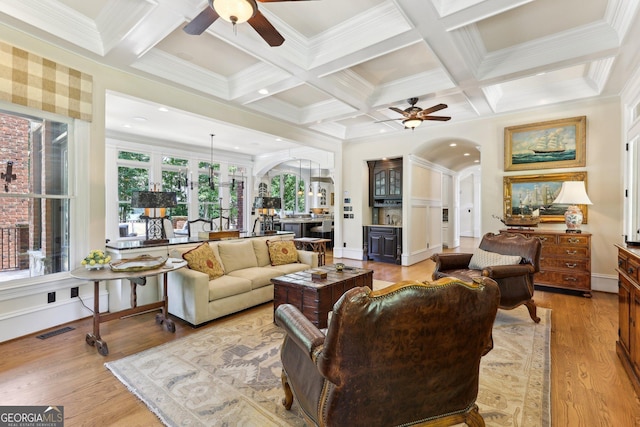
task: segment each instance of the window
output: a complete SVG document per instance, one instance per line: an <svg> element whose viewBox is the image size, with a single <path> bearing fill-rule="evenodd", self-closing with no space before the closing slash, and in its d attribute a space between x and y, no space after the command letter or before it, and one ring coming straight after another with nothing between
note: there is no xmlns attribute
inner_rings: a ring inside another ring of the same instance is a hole
<svg viewBox="0 0 640 427"><path fill-rule="evenodd" d="M187 188L182 184L184 184L183 180L187 173L188 160L164 156L162 162L162 191L169 191L176 192L177 206L171 208L169 214L171 217L178 216L188 216L188 211Z"/></svg>
<svg viewBox="0 0 640 427"><path fill-rule="evenodd" d="M198 201L198 208L199 218L212 219L218 218L219 194L219 176L220 164L214 164L212 169L210 162L199 162L198 183L198 189L197 193Z"/></svg>
<svg viewBox="0 0 640 427"><path fill-rule="evenodd" d="M131 208L131 199L133 191L138 190L145 190L149 188L150 176L149 178L150 159L149 155L142 153L123 151L118 152L118 192L119 214L119 235L120 237L145 235L145 222L139 218L144 212L143 208Z"/></svg>
<svg viewBox="0 0 640 427"><path fill-rule="evenodd" d="M295 212L305 212L305 203L304 182L297 175L289 173L286 173L273 177L271 181L271 197L280 197L282 201L282 209L286 211Z"/></svg>
<svg viewBox="0 0 640 427"><path fill-rule="evenodd" d="M70 270L70 234L71 198L69 180L69 157L72 119L49 119L0 110L0 129L3 151L0 160L0 169L3 174L1 198L4 213L0 218L0 249L2 253L2 263L0 267L0 282L22 278L52 274Z"/></svg>

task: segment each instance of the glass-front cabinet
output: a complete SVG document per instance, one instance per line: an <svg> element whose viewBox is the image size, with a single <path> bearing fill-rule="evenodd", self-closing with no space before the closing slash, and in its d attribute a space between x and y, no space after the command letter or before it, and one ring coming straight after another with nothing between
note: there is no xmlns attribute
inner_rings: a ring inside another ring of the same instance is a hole
<svg viewBox="0 0 640 427"><path fill-rule="evenodd" d="M402 198L402 157L397 159L368 161L370 181L370 205L376 206L382 204L398 204Z"/></svg>

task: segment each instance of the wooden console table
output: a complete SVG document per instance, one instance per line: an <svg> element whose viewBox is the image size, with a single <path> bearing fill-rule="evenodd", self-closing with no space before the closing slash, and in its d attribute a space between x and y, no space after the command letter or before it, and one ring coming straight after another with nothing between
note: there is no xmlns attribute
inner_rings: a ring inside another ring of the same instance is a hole
<svg viewBox="0 0 640 427"><path fill-rule="evenodd" d="M304 250L308 248L313 251L318 253L318 266L322 266L325 264L326 244L332 241L331 239L319 238L304 237L302 238L294 238L293 241L297 249Z"/></svg>
<svg viewBox="0 0 640 427"><path fill-rule="evenodd" d="M507 229L499 232L504 233L516 233L521 234L539 239L542 244L542 248L540 260L540 272L534 275L534 284L543 286L582 292L584 297L591 297L591 234L586 232L578 233L568 233L561 231L546 229Z"/></svg>
<svg viewBox="0 0 640 427"><path fill-rule="evenodd" d="M108 268L97 270L89 270L84 267L80 267L70 272L71 277L94 282L93 333L87 333L86 338L87 344L94 346L101 355L105 356L109 353L107 344L100 335L100 323L127 316L159 308L163 311L155 316L156 323L162 325L170 332L175 332L175 324L169 317L168 308L167 285L167 273L185 267L187 263L174 264L170 267L165 266L150 270L134 272L115 272ZM114 312L100 313L99 300L99 286L101 281L116 280L119 279L128 279L131 284L131 308ZM163 283L164 291L162 300L138 306L137 301L137 285L145 286L147 277L154 277L162 273L164 277Z"/></svg>
<svg viewBox="0 0 640 427"><path fill-rule="evenodd" d="M640 394L640 324L636 321L640 316L640 248L627 247L617 244L618 256L617 269L619 282L619 318L618 339L616 343L616 351L628 376L637 394Z"/></svg>

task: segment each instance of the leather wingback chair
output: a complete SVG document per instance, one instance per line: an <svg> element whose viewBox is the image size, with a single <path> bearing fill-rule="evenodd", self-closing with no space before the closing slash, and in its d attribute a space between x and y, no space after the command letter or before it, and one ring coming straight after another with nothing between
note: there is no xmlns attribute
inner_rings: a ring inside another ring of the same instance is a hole
<svg viewBox="0 0 640 427"><path fill-rule="evenodd" d="M481 270L474 270L469 268L469 263L473 255L472 253L444 253L433 255L432 259L437 263L431 279L435 280L444 277L455 277L466 281L482 276L494 279L499 286L501 295L500 304L501 309L513 309L523 304L527 307L531 318L536 323L541 321L537 314L537 308L533 299L534 291L534 274L540 271L541 242L536 238L514 233L504 233L498 234L488 233L483 236L479 248L485 251L497 253L503 255L516 255L522 258L520 264L514 265L488 266Z"/></svg>
<svg viewBox="0 0 640 427"><path fill-rule="evenodd" d="M367 287L354 288L346 292L335 305L326 333L318 329L292 305L284 304L277 307L275 321L286 333L281 352L283 385L285 393L284 406L290 410L294 397L311 426L391 426L424 423L442 426L464 422L473 426L485 426L475 401L478 393L480 359L493 348L492 331L499 299L499 290L494 280L483 278L472 284L448 277L429 284L410 281L401 282L381 290L372 291Z"/></svg>

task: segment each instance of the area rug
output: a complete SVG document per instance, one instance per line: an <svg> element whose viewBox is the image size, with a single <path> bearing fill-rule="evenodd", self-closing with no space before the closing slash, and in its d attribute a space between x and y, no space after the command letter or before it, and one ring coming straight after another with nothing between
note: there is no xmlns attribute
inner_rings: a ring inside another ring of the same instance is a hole
<svg viewBox="0 0 640 427"><path fill-rule="evenodd" d="M221 320L190 336L106 364L108 369L155 413L163 423L169 426L305 426L295 400L291 411L285 410L281 403L283 396L280 378L281 369L279 350L284 334L273 322L273 305L267 304L240 315ZM540 324L533 324L524 306L510 311L499 310L494 329L494 349L482 360L478 404L488 426L550 426L550 354L549 347L551 311L539 308Z"/></svg>

